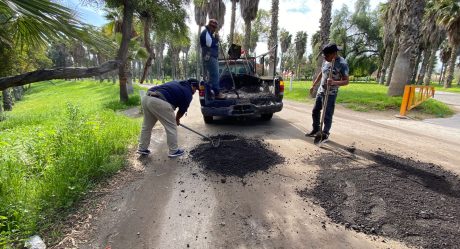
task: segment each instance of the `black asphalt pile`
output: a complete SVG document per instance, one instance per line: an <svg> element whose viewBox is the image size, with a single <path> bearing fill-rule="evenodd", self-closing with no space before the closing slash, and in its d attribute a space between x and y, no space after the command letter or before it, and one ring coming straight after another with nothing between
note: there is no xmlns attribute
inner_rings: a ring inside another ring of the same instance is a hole
<svg viewBox="0 0 460 249"><path fill-rule="evenodd" d="M342 224L351 229L369 234L373 234L385 236L402 241L413 246L425 248L457 248L460 244L460 181L458 177L436 165L398 157L384 153L371 153L370 159L375 162L367 167L360 165L349 158L343 158L336 154L326 154L315 161L321 168L317 180L317 186L313 189L307 189L299 191L300 195L308 199L313 198L325 209L326 213L334 222Z"/></svg>
<svg viewBox="0 0 460 249"><path fill-rule="evenodd" d="M205 170L219 174L223 176L234 176L243 177L249 174L261 171L266 171L271 168L271 167L284 162L284 158L269 148L271 147L259 139L252 139L230 135L220 135L221 142L219 147L215 148L208 143L205 142L198 145L190 152L192 159L198 162L201 167ZM211 138L216 140L220 136L216 136Z"/></svg>

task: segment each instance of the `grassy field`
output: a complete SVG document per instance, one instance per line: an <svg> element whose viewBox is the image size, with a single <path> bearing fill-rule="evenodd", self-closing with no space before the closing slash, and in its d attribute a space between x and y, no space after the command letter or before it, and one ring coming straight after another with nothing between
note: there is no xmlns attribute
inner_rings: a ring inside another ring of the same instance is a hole
<svg viewBox="0 0 460 249"><path fill-rule="evenodd" d="M452 87L450 88L445 88L442 86L436 83L432 83L432 86L434 86L436 91L450 92L455 93L460 93L460 85L457 84L453 82Z"/></svg>
<svg viewBox="0 0 460 249"><path fill-rule="evenodd" d="M17 242L38 231L45 229L67 210L98 182L116 172L124 166L128 148L136 142L140 129L141 119L132 119L117 113L116 110L128 107L118 103L119 91L117 85L92 81L54 81L35 84L27 91L23 101L16 103L12 112L8 112L5 121L0 122L0 248L8 248L12 240ZM129 105L138 105L140 99L135 93L130 99Z"/></svg>
<svg viewBox="0 0 460 249"><path fill-rule="evenodd" d="M402 99L401 97L387 97L387 87L373 83L360 83L352 82L347 86L341 87L338 95L337 102L352 110L361 111L379 111L390 110L399 111ZM285 98L288 99L297 101L313 103L313 99L307 97L307 93L313 83L311 81L305 82L294 81L293 84L292 91L290 91L290 81L285 81ZM430 100L423 103L414 109L424 114L432 115L438 117L446 117L452 115L454 112L445 104L435 100Z"/></svg>

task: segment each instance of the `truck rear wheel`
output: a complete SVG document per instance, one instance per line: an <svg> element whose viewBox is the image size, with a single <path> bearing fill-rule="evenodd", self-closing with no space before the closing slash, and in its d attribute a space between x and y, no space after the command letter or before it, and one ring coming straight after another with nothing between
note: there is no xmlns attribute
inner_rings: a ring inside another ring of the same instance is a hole
<svg viewBox="0 0 460 249"><path fill-rule="evenodd" d="M213 122L213 116L203 116L204 122L208 124Z"/></svg>
<svg viewBox="0 0 460 249"><path fill-rule="evenodd" d="M261 119L265 121L268 121L272 119L273 115L273 113L268 113L270 114L261 114Z"/></svg>

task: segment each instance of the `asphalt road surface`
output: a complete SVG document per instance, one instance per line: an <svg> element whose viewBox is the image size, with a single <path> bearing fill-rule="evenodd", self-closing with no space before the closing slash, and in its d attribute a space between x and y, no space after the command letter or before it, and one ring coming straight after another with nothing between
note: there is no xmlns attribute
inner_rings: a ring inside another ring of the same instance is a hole
<svg viewBox="0 0 460 249"><path fill-rule="evenodd" d="M183 123L208 135L229 134L264 140L272 150L285 158L284 162L267 170L242 177L226 177L206 171L195 162L188 153L181 159L168 159L164 131L161 125L155 126L150 147L152 155L142 158L133 155L132 163L144 169L141 176L105 196L107 204L104 210L97 215L86 232L86 242L79 244L78 248L271 248L408 248L407 244L389 237L360 233L332 221L326 214L324 209L313 199L305 199L297 192L315 186L320 167L312 160L328 153L348 157L350 147L363 152L381 151L402 157L411 157L416 160L439 165L455 174L460 175L460 125L447 127L436 124L411 120L399 120L388 114L354 112L337 106L329 143L322 148L315 146L312 139L304 136L311 126L311 105L285 101L284 109L268 122L253 120L240 121L221 119L210 125L205 125L201 116L198 99L196 95L187 116L181 119ZM197 135L179 127L179 142L188 152L203 142Z"/></svg>

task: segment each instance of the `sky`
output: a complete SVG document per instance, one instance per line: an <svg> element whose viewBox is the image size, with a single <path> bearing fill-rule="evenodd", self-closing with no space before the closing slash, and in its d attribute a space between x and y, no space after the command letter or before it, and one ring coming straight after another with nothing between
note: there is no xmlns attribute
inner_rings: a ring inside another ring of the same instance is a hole
<svg viewBox="0 0 460 249"><path fill-rule="evenodd" d="M279 21L279 28L283 28L294 34L299 31L306 31L308 35L307 53L311 53L310 44L310 38L319 28L319 22L321 15L321 4L320 0L280 0ZM74 10L76 10L82 21L97 26L103 25L106 21L103 16L103 11L97 8L89 6L85 6L81 4L81 0L61 0L63 4ZM221 37L226 37L229 33L230 28L231 4L230 0L223 0L226 4L226 13L224 25L220 32ZM355 0L333 0L333 12L341 8L344 4L348 6L350 10L354 9ZM193 7L191 6L187 8L189 15L188 24L192 33L197 32L197 27L194 21ZM271 10L271 0L260 0L259 5L259 9ZM256 54L260 54L266 52L267 46L265 42L259 42L256 49ZM244 22L240 16L238 7L236 26L237 29L244 30ZM370 0L371 10L377 8L378 4L387 0Z"/></svg>

